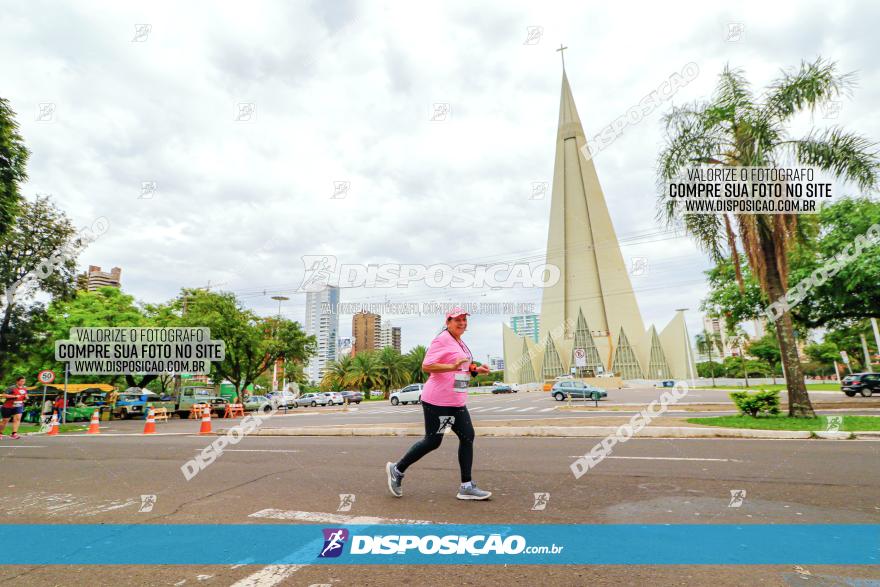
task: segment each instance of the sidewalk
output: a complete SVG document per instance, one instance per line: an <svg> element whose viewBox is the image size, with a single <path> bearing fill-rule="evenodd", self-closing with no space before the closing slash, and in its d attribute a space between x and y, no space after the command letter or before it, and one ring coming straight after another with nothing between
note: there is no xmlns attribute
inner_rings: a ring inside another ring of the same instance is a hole
<svg viewBox="0 0 880 587"><path fill-rule="evenodd" d="M609 417L595 418L565 418L504 421L483 420L475 423L476 435L484 437L604 437L617 434L619 427L629 423L630 417ZM880 440L880 432L825 432L741 429L706 426L696 426L687 422L685 418L671 417L659 417L641 430L636 436L640 438L752 438L775 439L805 439L816 438L832 440L844 440L850 438ZM257 436L421 436L425 433L422 424L361 424L357 426L339 425L329 425L259 429L250 434ZM227 429L219 429L216 434L225 434Z"/></svg>

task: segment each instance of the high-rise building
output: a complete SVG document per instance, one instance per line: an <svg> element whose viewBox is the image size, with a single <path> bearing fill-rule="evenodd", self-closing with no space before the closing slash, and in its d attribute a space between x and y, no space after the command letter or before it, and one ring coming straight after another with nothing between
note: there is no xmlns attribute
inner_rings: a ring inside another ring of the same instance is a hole
<svg viewBox="0 0 880 587"><path fill-rule="evenodd" d="M722 318L707 316L703 316L703 322L704 336L706 336L714 342L711 351L713 361L719 362L727 357L738 355L739 351L731 346L731 342L726 332L724 321ZM709 360L709 352L699 352L700 359ZM718 340L720 340L720 350L718 344Z"/></svg>
<svg viewBox="0 0 880 587"><path fill-rule="evenodd" d="M352 351L352 338L339 338L337 344L337 360L341 359L342 357L350 355Z"/></svg>
<svg viewBox="0 0 880 587"><path fill-rule="evenodd" d="M503 325L505 380L510 383L543 382L570 372L581 378L610 372L624 379L682 379L694 377L694 362L683 314L680 310L659 334L653 325L646 330L629 277L566 74L563 69L547 246L546 263L558 267L560 279L544 288L539 323L539 338L537 342L530 336L520 336L510 327Z"/></svg>
<svg viewBox="0 0 880 587"><path fill-rule="evenodd" d="M401 329L392 325L388 320L381 320L380 330L375 349L382 349L387 347L391 347L400 352L401 348Z"/></svg>
<svg viewBox="0 0 880 587"><path fill-rule="evenodd" d="M102 271L100 266L90 265L87 271L77 276L77 285L78 289L90 291L94 291L101 287L109 286L119 288L121 287L121 268L117 267L113 267L109 273Z"/></svg>
<svg viewBox="0 0 880 587"><path fill-rule="evenodd" d="M488 356L488 365L492 371L500 371L504 370L504 361L502 357L492 356Z"/></svg>
<svg viewBox="0 0 880 587"><path fill-rule="evenodd" d="M353 315L352 320L352 346L351 355L354 356L359 352L378 348L379 341L381 334L381 315L365 312L360 312Z"/></svg>
<svg viewBox="0 0 880 587"><path fill-rule="evenodd" d="M539 339L539 316L536 314L525 314L511 317L511 327L518 336L531 338L536 344Z"/></svg>
<svg viewBox="0 0 880 587"><path fill-rule="evenodd" d="M322 290L306 292L306 311L305 330L308 335L315 335L317 342L317 353L309 361L306 373L311 382L318 383L322 379L328 363L337 360L338 314L338 308L340 293L339 287L327 285Z"/></svg>

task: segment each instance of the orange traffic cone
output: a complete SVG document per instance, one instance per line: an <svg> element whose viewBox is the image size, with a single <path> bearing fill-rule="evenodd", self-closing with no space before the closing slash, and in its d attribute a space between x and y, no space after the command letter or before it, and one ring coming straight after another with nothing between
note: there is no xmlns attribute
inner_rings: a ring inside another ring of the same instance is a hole
<svg viewBox="0 0 880 587"><path fill-rule="evenodd" d="M49 430L46 435L59 435L59 426L56 414L53 414L49 426Z"/></svg>
<svg viewBox="0 0 880 587"><path fill-rule="evenodd" d="M100 434L99 425L99 410L95 410L92 415L90 425L87 431L87 434Z"/></svg>
<svg viewBox="0 0 880 587"><path fill-rule="evenodd" d="M152 410L151 408L148 412L143 434L153 434L156 432L155 425L155 421Z"/></svg>
<svg viewBox="0 0 880 587"><path fill-rule="evenodd" d="M199 434L212 434L211 425L211 412L209 408L204 408L203 412Z"/></svg>

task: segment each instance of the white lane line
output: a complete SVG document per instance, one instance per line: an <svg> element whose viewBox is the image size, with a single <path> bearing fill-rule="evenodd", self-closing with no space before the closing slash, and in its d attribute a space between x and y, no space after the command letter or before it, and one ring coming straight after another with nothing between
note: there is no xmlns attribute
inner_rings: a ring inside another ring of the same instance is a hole
<svg viewBox="0 0 880 587"><path fill-rule="evenodd" d="M505 412L518 409L515 407L511 407L507 408L503 408L497 411L501 412Z"/></svg>
<svg viewBox="0 0 880 587"><path fill-rule="evenodd" d="M271 565L265 567L259 571L240 580L233 584L232 587L271 587L283 581L291 575L306 565Z"/></svg>
<svg viewBox="0 0 880 587"><path fill-rule="evenodd" d="M228 449L224 448L222 452L257 452L280 453L297 453L301 451L297 449ZM198 451L202 451L202 448L195 448L194 450Z"/></svg>
<svg viewBox="0 0 880 587"><path fill-rule="evenodd" d="M539 411L541 412L547 412L551 411L556 410L556 407L551 407L547 408L544 408Z"/></svg>
<svg viewBox="0 0 880 587"><path fill-rule="evenodd" d="M704 461L727 462L743 462L736 459L704 458L684 457L657 457L635 456L608 456L604 458L617 459L642 460L684 461ZM577 455L575 456L571 456L568 458L580 458L585 455Z"/></svg>
<svg viewBox="0 0 880 587"><path fill-rule="evenodd" d="M340 524L362 524L366 525L379 524L432 524L432 521L386 518L367 516L354 516L335 513L312 512L291 510L281 510L268 508L254 513L247 516L253 518L263 518L285 520L295 520L309 522Z"/></svg>
<svg viewBox="0 0 880 587"><path fill-rule="evenodd" d="M46 446L44 445L0 445L0 448L43 448Z"/></svg>
<svg viewBox="0 0 880 587"><path fill-rule="evenodd" d="M274 509L264 509L247 516L254 518L262 518L338 524L430 524L434 522L420 520L390 519L367 516L351 516L340 514L317 512L289 511ZM232 587L271 587L281 582L294 573L307 565L269 565L257 572L233 584ZM320 540L315 544L306 545L303 550L310 548L315 552Z"/></svg>
<svg viewBox="0 0 880 587"><path fill-rule="evenodd" d="M519 412L526 412L536 409L533 407L525 407L527 408L523 408L516 410Z"/></svg>

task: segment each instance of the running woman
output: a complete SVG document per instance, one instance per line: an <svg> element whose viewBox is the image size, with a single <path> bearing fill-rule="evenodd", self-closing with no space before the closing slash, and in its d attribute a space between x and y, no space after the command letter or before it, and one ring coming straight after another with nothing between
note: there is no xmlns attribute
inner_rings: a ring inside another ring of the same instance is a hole
<svg viewBox="0 0 880 587"><path fill-rule="evenodd" d="M16 439L20 438L18 432L24 408L24 402L27 398L27 390L25 386L25 377L20 377L16 379L16 384L6 389L4 395L5 400L0 409L0 416L2 416L2 421L0 421L0 438L2 438L8 421L12 418L12 433L11 438Z"/></svg>
<svg viewBox="0 0 880 587"><path fill-rule="evenodd" d="M468 386L471 376L491 371L486 364L478 367L473 364L473 355L461 338L467 327L468 313L458 307L446 314L446 328L431 342L423 361L422 370L430 374L421 394L421 398L425 427L425 436L411 447L407 453L397 463L387 462L386 467L387 483L392 495L402 497L402 483L405 471L414 463L440 446L446 429L450 427L459 439L458 457L461 477L461 484L456 497L462 500L487 500L492 493L479 489L473 481L471 475L475 432L466 406Z"/></svg>

